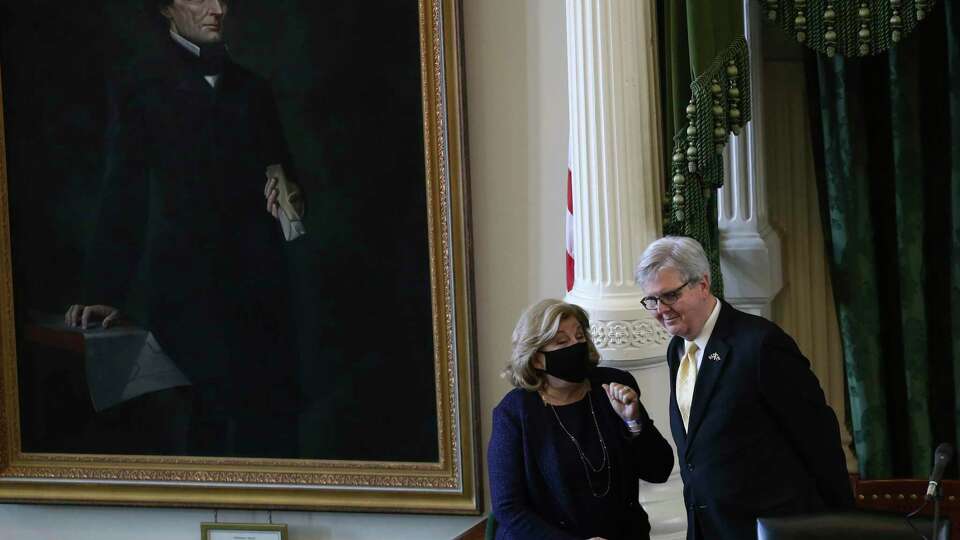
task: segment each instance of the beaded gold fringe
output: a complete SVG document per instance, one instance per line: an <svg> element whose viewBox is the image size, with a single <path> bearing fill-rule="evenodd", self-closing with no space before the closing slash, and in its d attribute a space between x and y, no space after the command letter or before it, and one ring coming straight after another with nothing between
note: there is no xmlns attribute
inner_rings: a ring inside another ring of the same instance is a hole
<svg viewBox="0 0 960 540"><path fill-rule="evenodd" d="M895 45L913 31L920 22L924 20L933 8L936 0L758 0L768 20L775 22L799 42L829 57L838 54L845 57L865 56L878 54Z"/></svg>
<svg viewBox="0 0 960 540"><path fill-rule="evenodd" d="M706 250L711 263L716 293L722 294L722 282L719 278L719 246L715 246L711 224L716 221L716 216L709 215L710 199L715 191L723 185L723 166L722 153L731 133L738 135L751 116L749 53L746 41L740 36L714 59L705 71L691 83L691 98L686 108L687 124L674 138L669 197L666 207L665 233L688 236L698 240Z"/></svg>

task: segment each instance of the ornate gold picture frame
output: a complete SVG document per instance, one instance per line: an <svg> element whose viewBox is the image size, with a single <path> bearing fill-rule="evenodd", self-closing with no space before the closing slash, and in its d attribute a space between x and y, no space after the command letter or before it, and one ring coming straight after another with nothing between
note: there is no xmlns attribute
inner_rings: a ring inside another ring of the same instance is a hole
<svg viewBox="0 0 960 540"><path fill-rule="evenodd" d="M291 243L287 255L292 271L299 345L293 379L299 406L290 418L271 410L262 415L263 436L237 436L237 446L216 447L208 454L190 454L196 441L128 450L126 428L147 436L162 424L173 433L194 433L161 408L134 409L137 415L108 425L111 435L101 439L102 429L73 433L76 421L57 417L83 408L64 397L93 388L89 334L50 323L50 314L60 317L84 283L71 269L80 267L96 225L70 224L70 216L96 214L98 189L76 191L76 186L99 183L110 159L97 154L112 122L99 81L109 81L129 42L149 53L154 44L135 33L152 23L116 19L142 8L142 0L121 2L102 13L57 14L60 2L45 0L49 27L73 35L46 37L76 46L69 51L39 51L36 58L24 59L36 13L0 4L0 260L0 501L49 503L477 514L481 506L468 190L466 173L460 0L387 0L363 3L229 2L228 51L237 63L272 84L284 130L307 197L306 236ZM272 448L273 424L292 419L298 434L289 447L259 455L249 448ZM87 421L152 393L104 401L83 412ZM36 371L49 364L77 380L46 379ZM267 395L286 395L267 372L261 389ZM132 296L149 295L149 280L134 282ZM151 323L131 317L135 331L152 332ZM84 76L68 92L57 80ZM89 30L122 29L106 38ZM189 393L190 383L173 389Z"/></svg>

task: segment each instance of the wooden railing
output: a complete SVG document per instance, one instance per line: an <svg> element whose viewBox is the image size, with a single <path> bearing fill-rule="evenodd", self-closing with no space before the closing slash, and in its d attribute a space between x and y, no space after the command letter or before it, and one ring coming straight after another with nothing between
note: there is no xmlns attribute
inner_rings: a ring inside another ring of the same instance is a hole
<svg viewBox="0 0 960 540"><path fill-rule="evenodd" d="M857 475L850 475L857 507L865 509L878 510L905 515L919 508L923 503L928 484L927 480L912 479L860 480ZM940 515L951 520L951 538L960 538L960 480L946 480L941 483L943 494L940 509ZM933 516L933 503L929 502L920 515Z"/></svg>

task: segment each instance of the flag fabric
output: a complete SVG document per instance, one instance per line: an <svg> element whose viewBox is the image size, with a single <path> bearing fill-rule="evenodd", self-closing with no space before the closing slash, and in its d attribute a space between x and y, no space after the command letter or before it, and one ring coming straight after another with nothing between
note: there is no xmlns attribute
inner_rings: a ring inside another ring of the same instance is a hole
<svg viewBox="0 0 960 540"><path fill-rule="evenodd" d="M572 182L572 174L570 169L568 168L566 192L567 190L567 205L565 235L566 233L566 288L567 292L571 291L574 285L574 272L575 268L574 247L574 226L573 205Z"/></svg>

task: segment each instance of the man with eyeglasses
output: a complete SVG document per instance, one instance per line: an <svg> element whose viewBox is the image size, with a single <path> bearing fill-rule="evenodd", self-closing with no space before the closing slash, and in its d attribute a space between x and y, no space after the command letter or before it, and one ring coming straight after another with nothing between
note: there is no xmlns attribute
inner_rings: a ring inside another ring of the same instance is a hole
<svg viewBox="0 0 960 540"><path fill-rule="evenodd" d="M819 382L792 338L773 322L739 311L712 294L710 268L702 246L692 238L666 237L652 243L642 255L634 277L647 296L641 302L673 337L667 350L671 389L669 407L672 433L677 449L688 519L687 539L734 540L756 538L757 517L806 513L853 506L853 501L836 416L826 403Z"/></svg>

